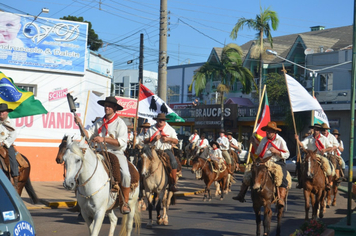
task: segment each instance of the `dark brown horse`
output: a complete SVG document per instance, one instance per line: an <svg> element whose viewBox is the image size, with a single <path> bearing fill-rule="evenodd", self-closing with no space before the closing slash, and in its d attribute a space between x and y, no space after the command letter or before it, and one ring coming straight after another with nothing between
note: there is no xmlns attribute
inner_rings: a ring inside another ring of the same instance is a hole
<svg viewBox="0 0 356 236"><path fill-rule="evenodd" d="M309 220L309 215L310 199L312 204L312 219L317 219L317 214L318 208L319 210L319 217L323 218L325 206L324 200L326 195L325 185L326 187L326 178L324 172L321 167L320 160L316 155L316 151L304 150L306 154L304 158L303 165L303 171L302 175L303 183L303 187L305 202L305 220ZM320 210L319 206L320 204Z"/></svg>
<svg viewBox="0 0 356 236"><path fill-rule="evenodd" d="M203 179L206 186L203 201L207 200L207 198L210 202L212 198L210 192L210 187L213 182L216 181L220 184L221 194L220 200L223 200L224 192L224 190L227 190L228 175L228 171L229 170L225 169L223 171L218 174L217 172L213 170L213 164L212 162L207 160L200 157L195 157L193 160L192 173L200 172L201 170L201 178ZM215 167L214 169L218 169L218 167Z"/></svg>
<svg viewBox="0 0 356 236"><path fill-rule="evenodd" d="M24 186L33 203L35 204L39 203L39 200L33 188L32 184L30 180L30 172L31 168L29 160L23 155L19 153L16 155L22 155L17 158L19 166L19 172L17 189L17 193L21 196ZM4 171L5 175L8 177L12 184L14 184L13 179L11 176L10 172L10 168L8 164L7 165L9 159L8 155L8 151L4 148L0 146L0 167L2 171ZM15 148L15 152L17 152L16 150Z"/></svg>
<svg viewBox="0 0 356 236"><path fill-rule="evenodd" d="M270 226L272 214L271 204L276 201L276 186L272 177L268 170L268 168L266 165L267 162L271 157L263 159L257 158L257 160L254 160L251 171L252 173L252 181L251 185L252 187L251 195L253 203L253 206L256 218L256 224L257 228L256 231L256 235L259 236L260 234L261 218L261 207L264 206L264 218L263 222L264 230L264 235L270 235ZM276 235L279 236L281 228L281 220L284 207L277 205L277 228Z"/></svg>

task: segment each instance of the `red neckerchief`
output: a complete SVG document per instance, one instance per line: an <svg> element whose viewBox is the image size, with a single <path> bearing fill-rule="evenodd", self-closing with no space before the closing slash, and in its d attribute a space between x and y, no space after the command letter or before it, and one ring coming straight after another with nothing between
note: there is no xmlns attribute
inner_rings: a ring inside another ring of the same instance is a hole
<svg viewBox="0 0 356 236"><path fill-rule="evenodd" d="M284 153L287 151L279 149L273 142L276 138L277 135L275 135L272 139L268 139L268 140L265 145L262 151L259 155L260 158L264 158L262 157L266 154L265 153L267 150L268 145L270 144L279 151Z"/></svg>
<svg viewBox="0 0 356 236"><path fill-rule="evenodd" d="M319 135L316 139L314 136L315 140L315 144L318 150L320 151L325 148L324 147L324 146L320 140L320 133Z"/></svg>
<svg viewBox="0 0 356 236"><path fill-rule="evenodd" d="M130 134L132 133L128 133L128 138L130 141Z"/></svg>
<svg viewBox="0 0 356 236"><path fill-rule="evenodd" d="M152 135L152 137L150 138L150 142L152 142L152 141L156 135L158 135L159 132L161 135L162 136L169 136L163 132L163 130L166 124L165 125L159 128L158 128L156 124L157 131Z"/></svg>
<svg viewBox="0 0 356 236"><path fill-rule="evenodd" d="M219 148L213 148L214 151L218 149Z"/></svg>
<svg viewBox="0 0 356 236"><path fill-rule="evenodd" d="M192 139L193 142L197 134L194 134L193 138Z"/></svg>
<svg viewBox="0 0 356 236"><path fill-rule="evenodd" d="M117 113L115 113L114 117L111 119L107 121L106 118L106 116L103 117L103 122L102 126L98 129L98 133L100 134L102 130L103 127L105 127L106 131L105 135L107 135L108 131L107 133L108 129L108 124L109 124L116 120L119 116L119 114Z"/></svg>
<svg viewBox="0 0 356 236"><path fill-rule="evenodd" d="M199 145L200 146L203 144L204 140L205 139L202 139Z"/></svg>

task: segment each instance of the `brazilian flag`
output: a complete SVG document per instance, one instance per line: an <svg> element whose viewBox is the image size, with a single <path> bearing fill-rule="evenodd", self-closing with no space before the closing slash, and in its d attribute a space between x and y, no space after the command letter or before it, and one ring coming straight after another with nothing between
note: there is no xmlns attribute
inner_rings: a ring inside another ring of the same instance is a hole
<svg viewBox="0 0 356 236"><path fill-rule="evenodd" d="M19 89L14 83L13 80L1 72L0 73L0 103L6 103L9 109L13 109L13 111L9 113L9 118L18 118L27 116L31 116L41 114L48 114L47 110L43 106L41 102L35 99L33 93Z"/></svg>

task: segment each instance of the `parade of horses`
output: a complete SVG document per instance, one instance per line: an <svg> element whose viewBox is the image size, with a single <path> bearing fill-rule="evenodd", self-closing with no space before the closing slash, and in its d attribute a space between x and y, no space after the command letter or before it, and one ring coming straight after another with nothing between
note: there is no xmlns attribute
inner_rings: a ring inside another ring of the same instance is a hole
<svg viewBox="0 0 356 236"><path fill-rule="evenodd" d="M20 0L16 7L6 1L0 5L0 165L2 176L0 180L0 236L69 235L111 236L158 235L325 236L356 235L356 204L355 144L355 92L356 16L353 25L328 28L319 23L303 33L294 32L289 24L291 34L272 37L271 32L276 31L280 23L277 12L259 2L260 13L253 19L231 16L223 2L211 3L168 1L175 8L167 8L167 0L154 4L143 1L82 1L64 0L55 4L64 6L53 14L80 6L77 13L59 18L45 18L42 14L49 14L49 9L45 8L36 16L19 9L43 2L53 5L50 1ZM167 50L167 37L188 39L193 43L198 41L196 34L205 39L194 46L184 45L177 41L178 51L173 53L171 44ZM208 38L221 46L213 46L205 62L193 61ZM93 28L101 20L111 27L109 34L104 26L97 28L97 33L113 35L111 39L101 40ZM218 38L223 32L232 40L240 40L238 36L255 38L240 45ZM182 9L197 17L209 16L209 24L183 17ZM225 16L234 18L233 28L228 30L214 23L227 24ZM132 22L144 23L143 28L135 28L124 22L129 15ZM149 18L160 28L154 36L150 33ZM303 10L324 9L301 1ZM124 59L118 63L111 54L114 50ZM327 1L323 4L336 11L345 2L334 7ZM88 9L93 13L85 21L82 16ZM143 69L153 64L158 72ZM111 19L108 15L119 17L122 22ZM242 33L243 27L256 33ZM170 59L179 63L168 66ZM289 6L285 11L293 16ZM190 31L179 32L186 26ZM324 22L314 18L311 22ZM207 6L215 11L208 13ZM219 31L215 36L210 30Z"/></svg>

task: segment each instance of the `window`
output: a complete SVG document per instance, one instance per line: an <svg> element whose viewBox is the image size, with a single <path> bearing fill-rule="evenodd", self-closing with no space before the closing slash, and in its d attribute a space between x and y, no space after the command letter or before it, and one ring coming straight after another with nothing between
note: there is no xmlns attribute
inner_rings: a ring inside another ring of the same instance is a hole
<svg viewBox="0 0 356 236"><path fill-rule="evenodd" d="M320 74L320 85L319 89L321 89L318 91L332 91L333 89L333 74L331 73L323 73L325 74Z"/></svg>
<svg viewBox="0 0 356 236"><path fill-rule="evenodd" d="M20 87L20 89L25 91L32 92L34 95L35 97L37 92L37 87L36 85L26 84L16 84L19 89Z"/></svg>
<svg viewBox="0 0 356 236"><path fill-rule="evenodd" d="M115 83L115 96L124 96L124 83Z"/></svg>
<svg viewBox="0 0 356 236"><path fill-rule="evenodd" d="M169 86L169 91L168 89L169 95L168 93L169 99L169 103L175 102L179 102L180 88L180 86L176 85L174 86Z"/></svg>
<svg viewBox="0 0 356 236"><path fill-rule="evenodd" d="M137 98L138 96L139 88L139 84L137 83L130 83L130 97L133 98Z"/></svg>

